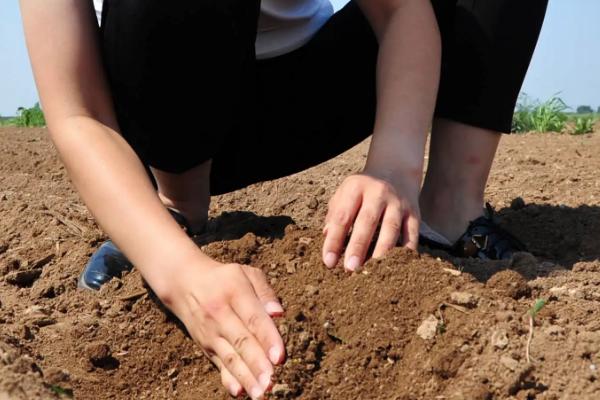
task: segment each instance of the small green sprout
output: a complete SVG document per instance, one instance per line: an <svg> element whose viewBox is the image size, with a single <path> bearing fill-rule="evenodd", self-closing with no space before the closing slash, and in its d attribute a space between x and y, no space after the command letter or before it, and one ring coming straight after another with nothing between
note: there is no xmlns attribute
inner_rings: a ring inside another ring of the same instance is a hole
<svg viewBox="0 0 600 400"><path fill-rule="evenodd" d="M537 299L533 307L528 311L529 317L529 333L526 346L526 358L528 363L531 363L530 349L533 336L534 324L534 319L541 310L545 305L547 301L544 299Z"/></svg>
<svg viewBox="0 0 600 400"><path fill-rule="evenodd" d="M546 300L544 299L537 299L534 305L529 311L530 316L533 318L537 317L536 316L546 304Z"/></svg>
<svg viewBox="0 0 600 400"><path fill-rule="evenodd" d="M62 397L63 396L70 398L74 397L73 396L73 392L72 389L66 389L58 385L52 385L51 387L50 385L50 390L57 395Z"/></svg>

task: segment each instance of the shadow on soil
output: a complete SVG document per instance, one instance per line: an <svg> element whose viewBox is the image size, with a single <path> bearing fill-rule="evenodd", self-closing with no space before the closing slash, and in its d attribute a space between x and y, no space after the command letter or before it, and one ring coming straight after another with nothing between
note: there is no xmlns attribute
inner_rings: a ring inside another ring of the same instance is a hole
<svg viewBox="0 0 600 400"><path fill-rule="evenodd" d="M200 245L204 245L212 242L239 239L248 233L252 233L259 237L274 239L280 239L284 237L286 226L294 224L293 218L286 216L260 216L250 212L240 211L234 212L225 212L209 221L208 232L195 237L194 241Z"/></svg>
<svg viewBox="0 0 600 400"><path fill-rule="evenodd" d="M600 207L583 205L575 208L533 203L514 208L505 208L498 211L497 216L500 225L515 235L527 246L529 251L536 258L523 254L518 254L513 260L489 261L453 258L442 252L431 251L430 254L446 259L462 270L472 275L481 282L485 282L497 272L508 269L516 271L528 280L549 275L553 272L561 270L570 270L577 262L600 260Z"/></svg>

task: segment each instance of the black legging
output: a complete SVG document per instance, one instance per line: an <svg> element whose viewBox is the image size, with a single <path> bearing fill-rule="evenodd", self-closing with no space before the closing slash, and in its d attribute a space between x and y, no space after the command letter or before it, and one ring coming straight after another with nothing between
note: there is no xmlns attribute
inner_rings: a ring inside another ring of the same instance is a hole
<svg viewBox="0 0 600 400"><path fill-rule="evenodd" d="M374 33L354 1L332 17L308 44L293 52L267 60L255 60L254 46L259 8L258 0L181 0L173 2L158 0L104 0L102 34L104 58L122 134L146 164L168 172L182 172L209 159L213 160L211 190L213 194L228 192L256 182L277 178L302 170L331 158L358 143L372 133L375 111L375 69L378 48ZM433 0L442 36L443 48L441 84L436 115L475 126L509 133L514 107L544 18L547 0L523 0L465 1Z"/></svg>

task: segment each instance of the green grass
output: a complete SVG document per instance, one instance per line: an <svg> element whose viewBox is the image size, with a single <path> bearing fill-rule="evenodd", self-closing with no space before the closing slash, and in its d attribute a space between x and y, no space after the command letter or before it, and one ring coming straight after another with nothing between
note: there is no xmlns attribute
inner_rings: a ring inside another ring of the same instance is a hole
<svg viewBox="0 0 600 400"><path fill-rule="evenodd" d="M20 107L17 111L17 116L15 120L16 126L25 127L42 127L46 125L45 117L38 102L33 107L29 108Z"/></svg>
<svg viewBox="0 0 600 400"><path fill-rule="evenodd" d="M532 101L526 94L521 95L513 117L512 131L517 133L534 132L545 132L568 133L575 135L590 133L594 131L594 125L598 120L600 115L596 113L579 114L572 112L570 107L559 97L556 95L544 102Z"/></svg>
<svg viewBox="0 0 600 400"><path fill-rule="evenodd" d="M594 129L594 126L597 120L595 116L589 115L584 116L576 117L574 127L572 132L569 132L574 135L579 135L588 133L592 133Z"/></svg>
<svg viewBox="0 0 600 400"><path fill-rule="evenodd" d="M0 117L0 126L7 126L12 124L13 122L14 117Z"/></svg>
<svg viewBox="0 0 600 400"><path fill-rule="evenodd" d="M555 96L544 102L530 102L526 96L523 96L517 107L513 117L512 131L517 133L532 132L561 132L565 129L568 118L566 112L569 108L561 98Z"/></svg>
<svg viewBox="0 0 600 400"><path fill-rule="evenodd" d="M34 127L42 127L46 126L45 118L40 106L38 102L34 106L29 108L21 107L17 110L17 117L0 117L0 126Z"/></svg>

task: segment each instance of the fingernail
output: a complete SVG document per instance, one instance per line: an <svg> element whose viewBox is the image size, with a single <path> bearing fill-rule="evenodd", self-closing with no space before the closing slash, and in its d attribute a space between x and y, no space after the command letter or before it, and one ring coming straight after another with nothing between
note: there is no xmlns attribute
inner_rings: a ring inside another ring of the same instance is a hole
<svg viewBox="0 0 600 400"><path fill-rule="evenodd" d="M360 265L360 261L358 257L359 256L352 256L347 260L346 265L346 269L350 271L356 271Z"/></svg>
<svg viewBox="0 0 600 400"><path fill-rule="evenodd" d="M259 377L259 382L263 389L263 390L267 390L271 383L271 374L264 372Z"/></svg>
<svg viewBox="0 0 600 400"><path fill-rule="evenodd" d="M263 390L259 387L253 387L250 392L250 395L253 400L257 400L262 398L263 392Z"/></svg>
<svg viewBox="0 0 600 400"><path fill-rule="evenodd" d="M233 382L235 383L230 383L229 388L229 390L232 396L237 397L241 394L242 387L237 383Z"/></svg>
<svg viewBox="0 0 600 400"><path fill-rule="evenodd" d="M336 254L332 252L328 252L325 256L324 258L324 262L327 267L329 268L333 268L337 264L337 260L338 258Z"/></svg>
<svg viewBox="0 0 600 400"><path fill-rule="evenodd" d="M273 316L277 316L283 314L284 311L282 307L278 302L274 301L270 301L265 304L265 310L269 315Z"/></svg>
<svg viewBox="0 0 600 400"><path fill-rule="evenodd" d="M279 363L281 358L281 352L278 348L274 346L275 347L271 347L269 351L269 357L272 363L275 364Z"/></svg>

